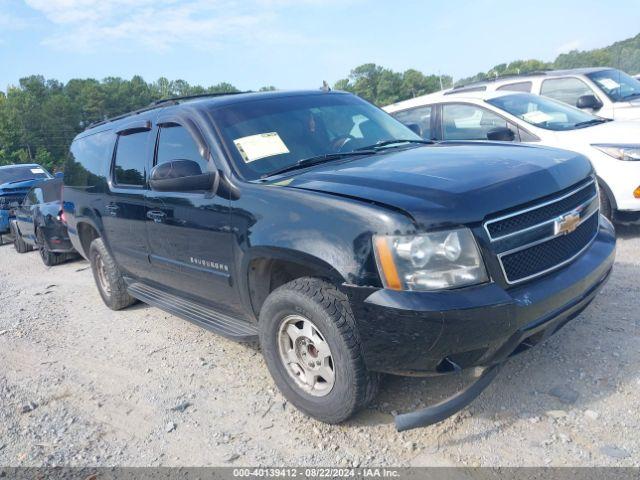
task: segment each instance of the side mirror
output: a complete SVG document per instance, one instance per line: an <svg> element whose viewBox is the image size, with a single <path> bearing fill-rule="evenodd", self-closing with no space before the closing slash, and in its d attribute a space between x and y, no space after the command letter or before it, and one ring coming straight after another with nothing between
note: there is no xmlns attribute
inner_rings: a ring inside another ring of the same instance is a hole
<svg viewBox="0 0 640 480"><path fill-rule="evenodd" d="M417 124L414 123L410 124L406 124L406 127L421 137L422 137L422 130L420 126Z"/></svg>
<svg viewBox="0 0 640 480"><path fill-rule="evenodd" d="M584 95L579 97L576 104L577 108L584 109L589 109L598 110L603 107L603 104L595 95L590 94Z"/></svg>
<svg viewBox="0 0 640 480"><path fill-rule="evenodd" d="M158 165L152 169L150 176L149 184L153 190L171 192L206 191L211 190L218 182L218 172L208 173L203 173L199 164L192 160L178 159Z"/></svg>
<svg viewBox="0 0 640 480"><path fill-rule="evenodd" d="M57 172L54 174L54 178L59 179L65 178L64 177L64 173L62 172Z"/></svg>
<svg viewBox="0 0 640 480"><path fill-rule="evenodd" d="M504 127L497 127L487 132L487 139L493 141L502 141L509 142L515 140L515 133L510 128Z"/></svg>

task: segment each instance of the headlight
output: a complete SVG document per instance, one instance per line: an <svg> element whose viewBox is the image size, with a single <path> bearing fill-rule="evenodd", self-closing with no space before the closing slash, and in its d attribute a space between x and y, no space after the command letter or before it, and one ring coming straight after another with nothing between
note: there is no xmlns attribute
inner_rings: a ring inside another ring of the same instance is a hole
<svg viewBox="0 0 640 480"><path fill-rule="evenodd" d="M447 289L482 283L488 281L486 270L476 243L470 230L466 228L407 236L374 235L373 240L376 262L385 287L394 290L405 290L426 291Z"/></svg>
<svg viewBox="0 0 640 480"><path fill-rule="evenodd" d="M640 161L640 145L631 144L627 145L599 144L601 145L596 144L592 145L592 146L605 153L610 156L619 160L630 161Z"/></svg>

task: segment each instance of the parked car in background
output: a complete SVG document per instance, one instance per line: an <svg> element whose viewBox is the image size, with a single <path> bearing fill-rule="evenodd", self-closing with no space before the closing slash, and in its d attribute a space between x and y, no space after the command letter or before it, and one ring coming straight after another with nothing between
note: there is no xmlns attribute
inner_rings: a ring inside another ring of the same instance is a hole
<svg viewBox="0 0 640 480"><path fill-rule="evenodd" d="M10 219L14 217L16 207L18 207L31 187L36 183L44 179L53 178L46 170L39 165L35 164L17 164L19 165L0 166L0 235L10 232Z"/></svg>
<svg viewBox="0 0 640 480"><path fill-rule="evenodd" d="M494 80L474 83L461 86L444 92L451 95L475 91L513 91L538 94L560 101L605 118L620 120L640 120L640 81L619 70L611 68L579 68L581 69L546 71L528 74L499 77Z"/></svg>
<svg viewBox="0 0 640 480"><path fill-rule="evenodd" d="M76 256L74 248L70 241L66 226L63 221L62 200L62 191L63 185L61 179L51 179L39 183L31 188L20 205L16 209L16 215L12 222L11 228L14 236L14 245L17 253L24 253L37 248L45 266L54 266Z"/></svg>
<svg viewBox="0 0 640 480"><path fill-rule="evenodd" d="M591 160L596 172L600 189L601 212L609 218L624 222L636 222L640 220L640 122L610 121L548 98L527 93L468 91L457 95L432 94L397 103L383 108L396 118L416 131L425 139L450 141L471 140L485 140L516 141L571 150L584 154Z"/></svg>
<svg viewBox="0 0 640 480"><path fill-rule="evenodd" d="M357 97L343 92L314 91L306 92L270 92L174 99L93 126L74 139L65 172L64 207L72 243L91 263L98 290L109 309L120 310L140 299L235 340L260 342L271 375L285 397L300 410L330 424L343 421L368 404L376 394L380 372L408 375L438 375L478 366L476 382L445 403L396 419L399 430L440 421L472 401L493 378L510 355L529 348L551 335L585 309L609 277L614 260L615 238L612 224L600 216L592 165L583 155L566 151L505 144L432 145L379 109Z"/></svg>

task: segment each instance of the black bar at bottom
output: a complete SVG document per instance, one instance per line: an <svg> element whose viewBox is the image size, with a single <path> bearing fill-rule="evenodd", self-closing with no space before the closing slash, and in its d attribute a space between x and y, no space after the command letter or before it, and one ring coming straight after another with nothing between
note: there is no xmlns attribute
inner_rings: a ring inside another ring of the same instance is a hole
<svg viewBox="0 0 640 480"><path fill-rule="evenodd" d="M396 430L400 432L416 428L428 426L439 422L449 417L464 408L480 395L485 388L494 380L500 368L501 364L497 364L486 369L478 379L468 386L445 400L429 407L409 413L397 415L395 419Z"/></svg>

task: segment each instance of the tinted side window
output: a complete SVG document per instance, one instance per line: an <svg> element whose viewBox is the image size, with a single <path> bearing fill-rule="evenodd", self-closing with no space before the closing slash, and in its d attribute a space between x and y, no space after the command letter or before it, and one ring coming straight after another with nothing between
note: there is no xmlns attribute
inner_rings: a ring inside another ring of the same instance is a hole
<svg viewBox="0 0 640 480"><path fill-rule="evenodd" d="M160 132L156 163L158 165L174 160L191 160L197 162L200 166L203 173L208 170L207 163L200 154L198 146L188 131L183 126L175 125L161 128Z"/></svg>
<svg viewBox="0 0 640 480"><path fill-rule="evenodd" d="M60 201L62 197L61 196L62 182L58 179L54 179L44 182L42 185L43 197L44 203L49 203L53 202Z"/></svg>
<svg viewBox="0 0 640 480"><path fill-rule="evenodd" d="M64 181L66 185L83 187L94 186L98 183L100 178L105 176L111 162L116 136L110 131L104 131L77 139L72 143L65 167L65 172Z"/></svg>
<svg viewBox="0 0 640 480"><path fill-rule="evenodd" d="M42 202L39 202L39 198L42 196L40 188L33 188L33 189L29 191L24 200L22 204L26 206L35 205Z"/></svg>
<svg viewBox="0 0 640 480"><path fill-rule="evenodd" d="M532 88L532 82L516 82L518 83L513 83L500 86L497 90L500 90L524 92L530 93Z"/></svg>
<svg viewBox="0 0 640 480"><path fill-rule="evenodd" d="M577 101L580 96L595 94L582 80L575 78L559 78L557 79L550 79L543 81L541 89L541 95L566 103L573 106L577 106Z"/></svg>
<svg viewBox="0 0 640 480"><path fill-rule="evenodd" d="M487 133L492 130L498 127L508 127L506 120L494 113L478 106L459 104L447 104L443 106L443 136L445 140L487 140Z"/></svg>
<svg viewBox="0 0 640 480"><path fill-rule="evenodd" d="M118 139L114 167L114 180L116 184L127 186L144 186L146 178L146 168L147 143L149 136L149 131L144 131L125 135L120 135Z"/></svg>
<svg viewBox="0 0 640 480"><path fill-rule="evenodd" d="M432 140L431 125L431 120L432 106L422 106L395 113L393 115L397 120L406 125L417 124L420 128L420 134L425 140Z"/></svg>

